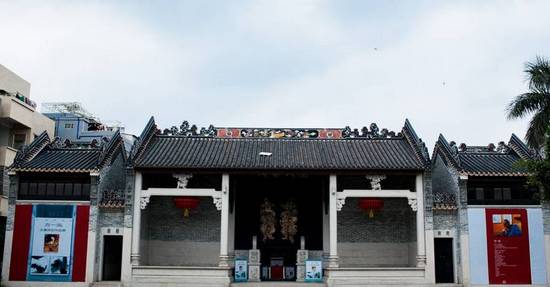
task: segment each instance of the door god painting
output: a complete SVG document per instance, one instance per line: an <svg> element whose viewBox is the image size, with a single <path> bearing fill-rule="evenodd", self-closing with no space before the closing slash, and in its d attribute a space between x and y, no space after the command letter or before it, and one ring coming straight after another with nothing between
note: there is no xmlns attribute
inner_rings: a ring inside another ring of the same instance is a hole
<svg viewBox="0 0 550 287"><path fill-rule="evenodd" d="M282 205L283 210L281 214L281 218L280 220L282 239L284 240L288 240L292 243L294 243L295 237L298 231L297 225L298 219L298 214L296 204L292 200Z"/></svg>
<svg viewBox="0 0 550 287"><path fill-rule="evenodd" d="M260 217L261 225L260 230L262 234L264 242L268 240L274 240L274 234L276 230L275 223L276 225L276 215L273 204L266 198L265 198L260 210Z"/></svg>

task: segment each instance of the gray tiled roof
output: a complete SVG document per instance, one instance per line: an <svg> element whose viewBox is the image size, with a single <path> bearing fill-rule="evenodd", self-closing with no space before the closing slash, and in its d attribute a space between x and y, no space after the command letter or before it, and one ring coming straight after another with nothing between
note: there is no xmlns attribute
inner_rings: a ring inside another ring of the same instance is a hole
<svg viewBox="0 0 550 287"><path fill-rule="evenodd" d="M283 139L261 138L236 138L194 137L153 135L146 147L135 159L135 167L140 168L222 169L239 170L364 170L387 169L404 169L417 170L424 169L425 163L421 162L415 150L404 137L388 139ZM269 152L271 156L260 156L260 152Z"/></svg>
<svg viewBox="0 0 550 287"><path fill-rule="evenodd" d="M101 149L69 149L66 148L62 149L50 149L44 150L31 160L20 164L16 169L19 171L55 171L59 172L70 171L75 171L82 172L91 171L97 168L98 163L101 153Z"/></svg>
<svg viewBox="0 0 550 287"><path fill-rule="evenodd" d="M123 140L119 132L116 132L109 141L99 146L72 147L62 146L57 139L50 143L48 138L39 137L27 147L22 148L19 152L14 163L10 168L14 171L27 172L93 172L98 171L114 157L118 152L122 152L125 159L126 155L123 149Z"/></svg>
<svg viewBox="0 0 550 287"><path fill-rule="evenodd" d="M492 152L493 153L483 153L458 153L459 161L464 172L469 174L484 175L523 175L526 171L523 169L519 169L513 165L521 159L515 152L504 154Z"/></svg>
<svg viewBox="0 0 550 287"><path fill-rule="evenodd" d="M527 147L518 137L513 134L507 146L502 142L502 146L500 149L493 146L468 146L464 145L460 150L454 142L449 143L441 134L435 146L432 161L435 161L439 156L447 165L452 167L462 174L476 176L527 176L527 171L517 166L518 162L523 159L533 159L534 157Z"/></svg>

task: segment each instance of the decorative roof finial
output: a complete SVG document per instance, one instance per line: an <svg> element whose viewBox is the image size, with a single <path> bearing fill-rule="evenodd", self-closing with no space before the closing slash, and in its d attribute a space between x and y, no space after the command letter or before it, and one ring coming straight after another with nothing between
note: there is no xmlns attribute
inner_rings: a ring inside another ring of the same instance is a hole
<svg viewBox="0 0 550 287"><path fill-rule="evenodd" d="M508 147L506 145L504 141L500 141L498 144L498 146L496 150L497 152L502 153L506 153L508 151Z"/></svg>

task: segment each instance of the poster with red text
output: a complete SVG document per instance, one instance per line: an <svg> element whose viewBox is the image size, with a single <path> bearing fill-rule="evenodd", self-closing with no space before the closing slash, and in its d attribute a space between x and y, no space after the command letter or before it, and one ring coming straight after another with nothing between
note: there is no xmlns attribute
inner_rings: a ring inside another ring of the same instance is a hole
<svg viewBox="0 0 550 287"><path fill-rule="evenodd" d="M528 221L526 209L486 209L487 242L489 281L490 284L531 284L531 279L529 242Z"/></svg>

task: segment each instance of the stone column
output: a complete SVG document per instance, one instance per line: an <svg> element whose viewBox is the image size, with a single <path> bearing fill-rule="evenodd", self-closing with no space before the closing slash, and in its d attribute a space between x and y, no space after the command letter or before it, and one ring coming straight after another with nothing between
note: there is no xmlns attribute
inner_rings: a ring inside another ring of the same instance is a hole
<svg viewBox="0 0 550 287"><path fill-rule="evenodd" d="M324 265L326 265L326 259L327 261L329 255L330 237L329 215L328 204L326 203L327 197L323 196L322 210L323 224L323 257ZM324 192L328 192L325 188Z"/></svg>
<svg viewBox="0 0 550 287"><path fill-rule="evenodd" d="M228 254L230 258L231 259L235 259L235 254L234 249L235 243L235 214L236 198L234 193L231 200L229 202L230 207L231 205L231 212L229 213L228 234ZM233 192L235 192L234 189Z"/></svg>
<svg viewBox="0 0 550 287"><path fill-rule="evenodd" d="M426 256L425 239L424 204L423 179L423 175L419 173L416 177L415 187L417 198L416 226L417 240L417 254L416 259L417 263L417 267L426 267Z"/></svg>
<svg viewBox="0 0 550 287"><path fill-rule="evenodd" d="M85 282L90 283L98 280L99 274L99 270L96 269L95 262L97 248L96 247L96 237L98 225L98 203L100 199L100 174L94 172L90 174L90 195L89 218L88 239L87 246L86 269Z"/></svg>
<svg viewBox="0 0 550 287"><path fill-rule="evenodd" d="M8 212L6 220L6 228L4 246L3 260L2 265L2 277L1 281L3 286L7 286L7 282L9 281L9 276L11 260L11 256L13 240L14 225L16 202L16 195L19 189L19 176L15 173L11 171L9 178L8 208Z"/></svg>
<svg viewBox="0 0 550 287"><path fill-rule="evenodd" d="M337 176L333 174L329 175L329 247L328 268L337 268L339 265L338 261L337 246Z"/></svg>
<svg viewBox="0 0 550 287"><path fill-rule="evenodd" d="M228 241L229 235L229 174L223 174L222 177L221 204L222 202L221 213L221 224L220 247L220 254L219 267L229 267Z"/></svg>
<svg viewBox="0 0 550 287"><path fill-rule="evenodd" d="M136 172L134 182L134 194L133 211L132 234L132 238L131 261L132 265L136 266L140 265L140 251L141 213L141 209L140 202L142 186L142 176L140 172Z"/></svg>

